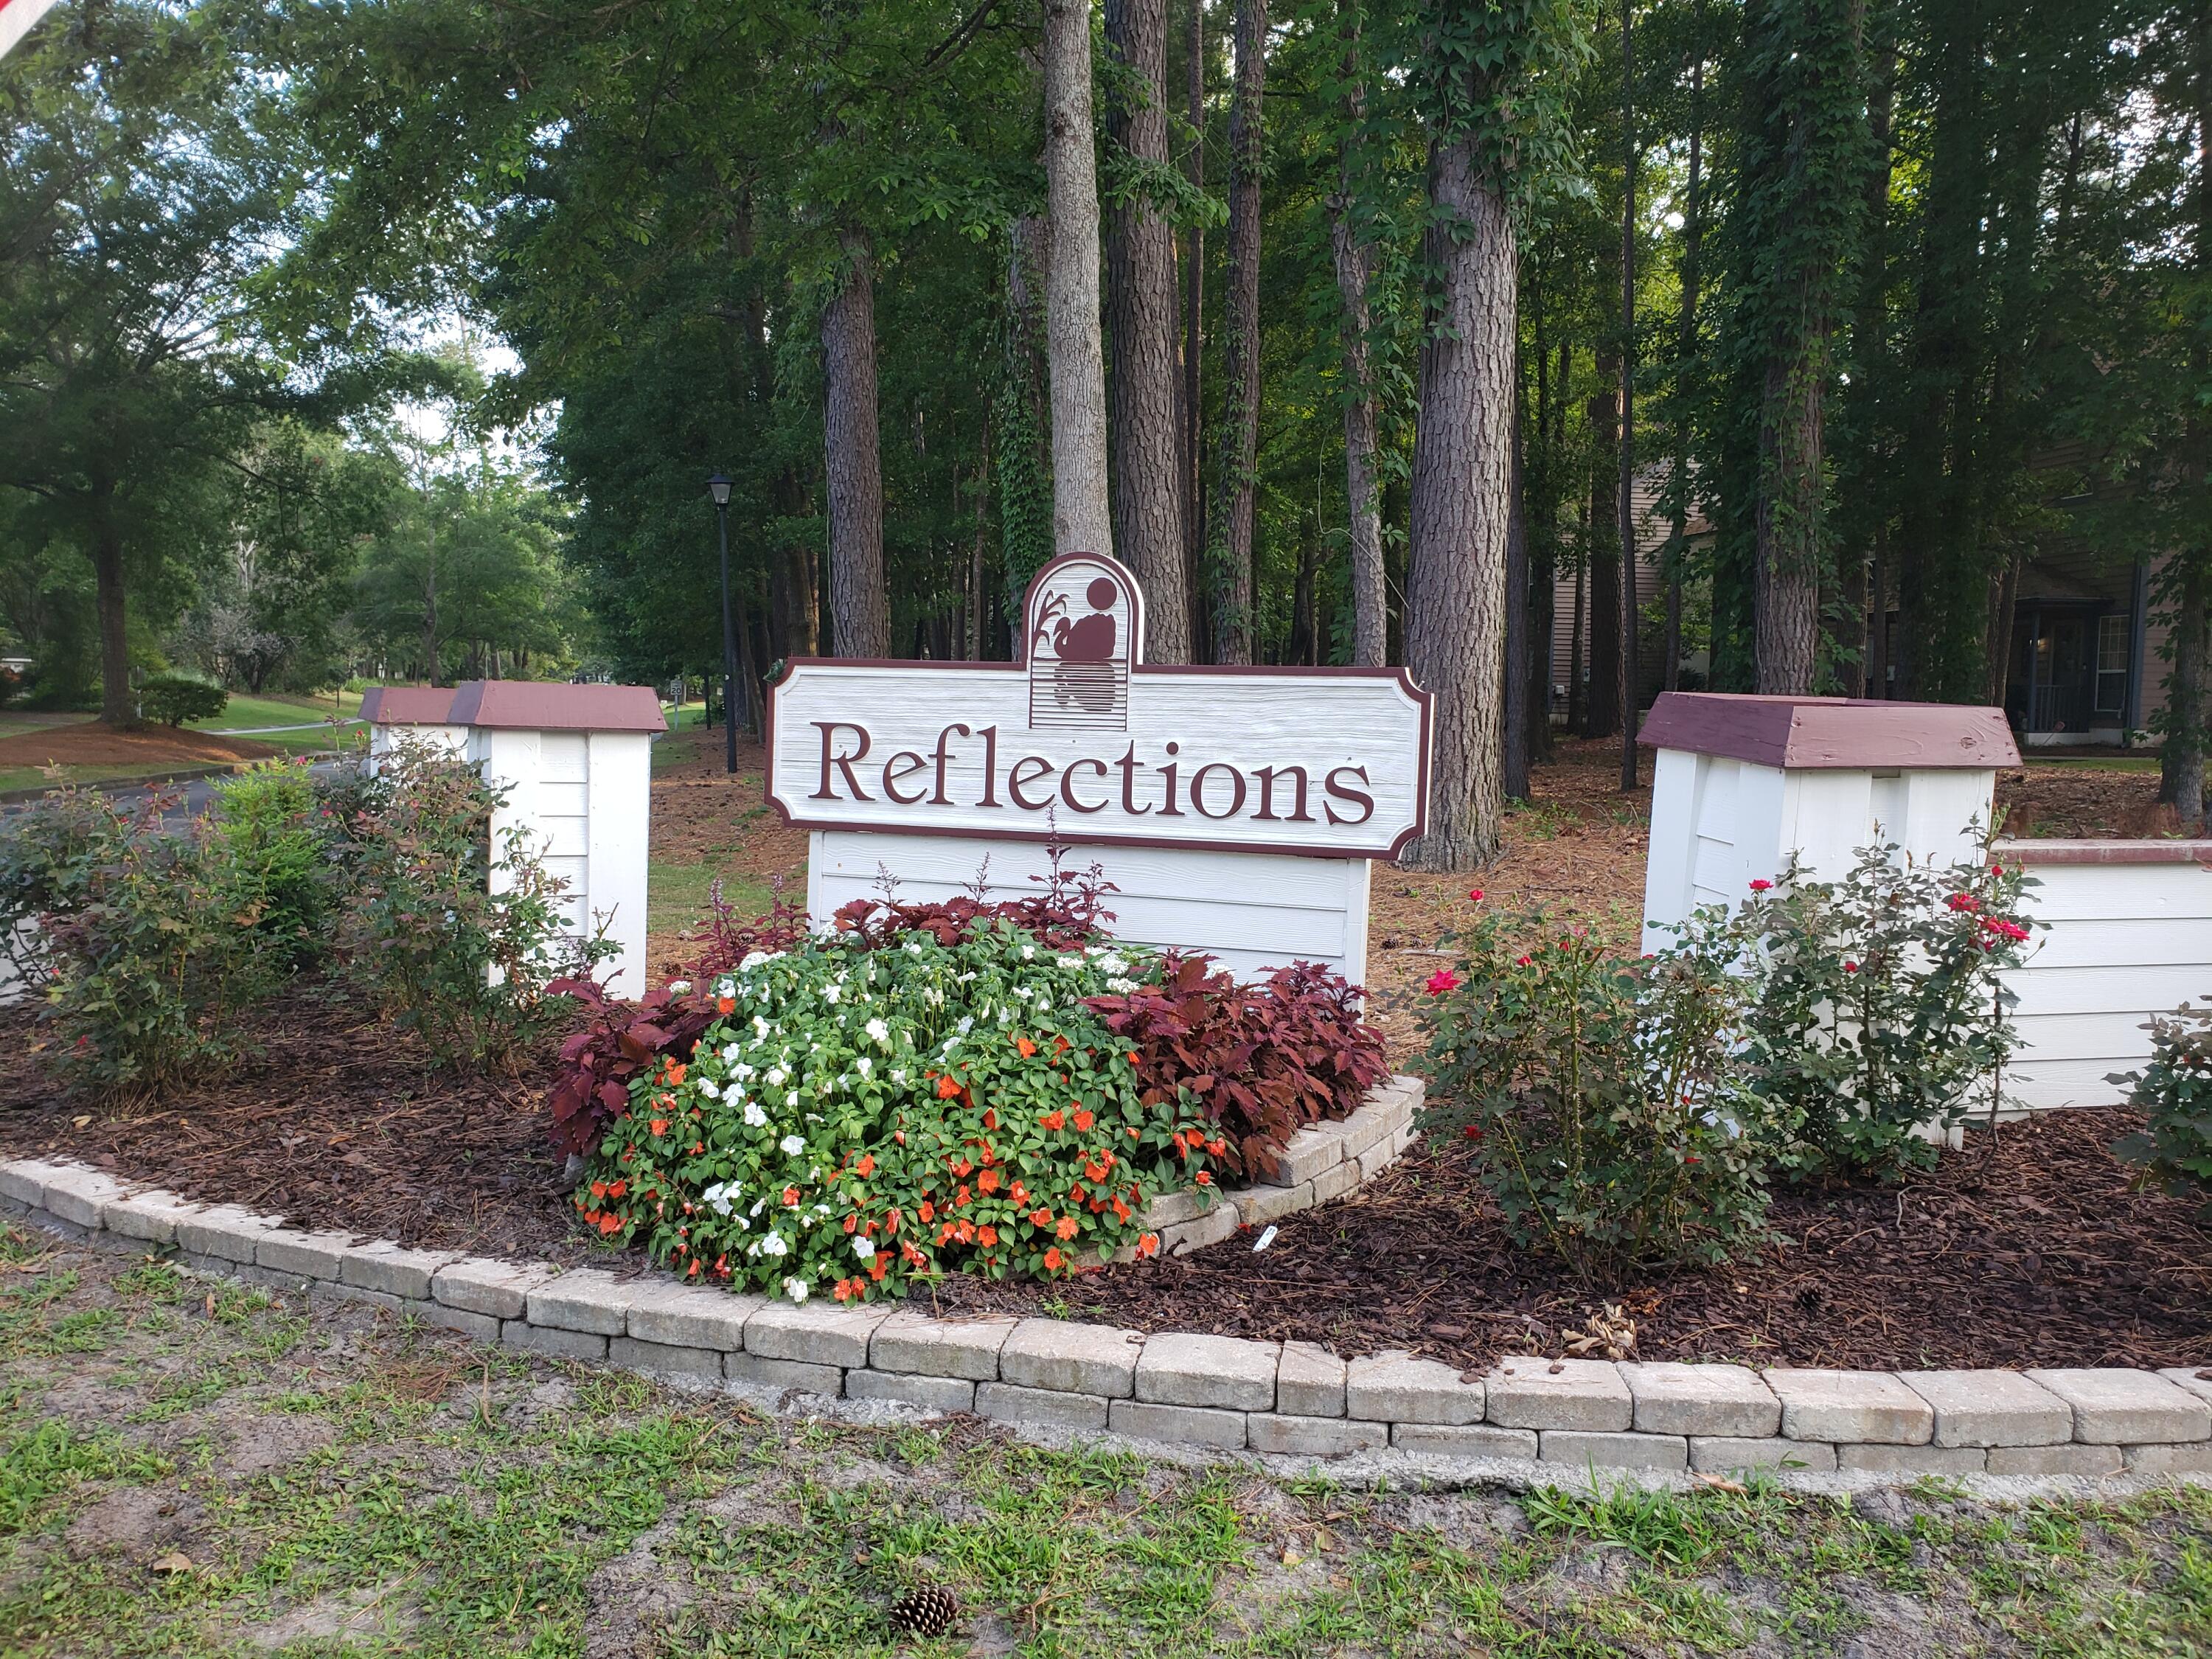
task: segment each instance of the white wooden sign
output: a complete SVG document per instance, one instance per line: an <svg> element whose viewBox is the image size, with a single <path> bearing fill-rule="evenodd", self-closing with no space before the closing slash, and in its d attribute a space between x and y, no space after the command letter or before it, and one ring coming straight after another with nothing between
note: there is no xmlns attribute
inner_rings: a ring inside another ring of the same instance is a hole
<svg viewBox="0 0 2212 1659"><path fill-rule="evenodd" d="M901 882L900 897L945 896L971 883L987 855L994 895L1027 891L1042 844L1058 839L1115 883L1116 932L1141 943L1206 950L1246 974L1296 959L1327 961L1356 981L1364 975L1367 864L1392 857L1425 828L1431 700L1400 670L1169 667L1145 664L1143 597L1127 568L1105 556L1074 553L1052 560L1032 582L1024 605L1024 662L1006 664L794 659L771 692L767 798L786 823L811 830L808 908L817 917L872 890L882 869Z"/></svg>

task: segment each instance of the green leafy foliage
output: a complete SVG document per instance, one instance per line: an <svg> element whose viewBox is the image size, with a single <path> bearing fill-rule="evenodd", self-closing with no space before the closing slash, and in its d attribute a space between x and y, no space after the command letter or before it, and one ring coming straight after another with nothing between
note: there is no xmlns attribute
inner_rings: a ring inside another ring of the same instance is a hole
<svg viewBox="0 0 2212 1659"><path fill-rule="evenodd" d="M562 884L528 853L525 831L512 829L494 846L491 817L502 798L467 761L428 745L404 744L381 758L342 825L351 883L337 921L337 939L348 976L397 1026L416 1032L441 1064L508 1064L569 1018L574 1003L550 988L553 981L587 969L612 949L594 937L577 941L562 932Z"/></svg>
<svg viewBox="0 0 2212 1659"><path fill-rule="evenodd" d="M2014 998L1997 974L2021 961L2029 934L2019 902L2031 880L2021 867L1982 861L1950 865L1917 864L1892 845L1862 848L1847 875L1832 884L1803 880L1793 868L1776 884L1758 884L1733 924L1757 990L1741 1032L1759 1092L1801 1126L1789 1160L1800 1173L1888 1176L1934 1163L1939 1144L1973 1110L1978 1089L1985 1105L2016 1041L2008 1011Z"/></svg>
<svg viewBox="0 0 2212 1659"><path fill-rule="evenodd" d="M1750 988L1729 970L1738 949L1722 915L1701 913L1674 948L1638 961L1617 957L1587 927L1554 923L1547 914L1482 910L1460 942L1461 961L1430 980L1428 1068L1439 1094L1460 1103L1481 1179L1521 1243L1552 1251L1593 1274L1642 1264L1724 1260L1756 1246L1762 1234L1769 1171L1795 1124L1752 1088L1731 1043Z"/></svg>
<svg viewBox="0 0 2212 1659"><path fill-rule="evenodd" d="M174 728L187 720L210 719L221 714L228 702L228 694L222 686L191 675L164 674L149 677L141 688L140 701L146 716Z"/></svg>
<svg viewBox="0 0 2212 1659"><path fill-rule="evenodd" d="M1133 1058L1084 1005L1148 965L1105 946L1057 951L1006 923L965 929L951 942L916 931L881 949L842 939L749 956L714 985L716 1015L688 1063L669 1058L631 1083L629 1109L609 1125L575 1202L589 1223L699 1277L792 1297L869 1298L948 1269L1053 1276L1124 1248L1152 1249L1138 1224L1150 1199L1168 1188L1212 1182L1208 1161L1225 1149L1184 1097L1148 1106Z"/></svg>
<svg viewBox="0 0 2212 1659"><path fill-rule="evenodd" d="M2199 1008L2185 1002L2177 1011L2151 1020L2152 1056L2142 1071L2109 1077L2108 1081L2130 1085L2130 1104L2146 1115L2144 1127L2118 1140L2112 1149L2117 1157L2142 1167L2150 1180L2172 1196L2203 1200L2206 1214L2212 1214L2212 1006Z"/></svg>
<svg viewBox="0 0 2212 1659"><path fill-rule="evenodd" d="M263 946L258 904L215 838L166 824L161 796L127 806L96 794L56 809L35 845L63 853L52 865L39 924L43 928L52 1052L65 1076L105 1092L155 1093L236 1059L243 1049L240 1016L281 977L279 960Z"/></svg>
<svg viewBox="0 0 2212 1659"><path fill-rule="evenodd" d="M329 854L329 811L319 799L313 778L301 763L272 763L224 781L216 790L211 834L229 863L240 895L258 913L258 928L295 964L318 960L328 951L328 926L337 875Z"/></svg>

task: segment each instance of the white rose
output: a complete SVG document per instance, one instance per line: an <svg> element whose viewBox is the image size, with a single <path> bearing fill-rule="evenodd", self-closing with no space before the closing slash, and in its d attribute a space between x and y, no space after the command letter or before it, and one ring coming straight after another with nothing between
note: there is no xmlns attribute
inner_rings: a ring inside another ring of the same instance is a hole
<svg viewBox="0 0 2212 1659"><path fill-rule="evenodd" d="M795 1157L804 1150L805 1144L803 1137L794 1133L786 1135L779 1143L780 1149L787 1156Z"/></svg>

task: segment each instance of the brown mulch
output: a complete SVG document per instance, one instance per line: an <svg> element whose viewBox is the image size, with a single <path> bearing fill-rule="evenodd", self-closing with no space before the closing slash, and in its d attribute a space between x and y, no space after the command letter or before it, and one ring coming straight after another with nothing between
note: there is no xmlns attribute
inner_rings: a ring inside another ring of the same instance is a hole
<svg viewBox="0 0 2212 1659"><path fill-rule="evenodd" d="M1148 1331L1172 1329L1322 1343L1346 1355L1404 1347L1474 1369L1512 1352L1557 1352L1609 1300L1634 1319L1638 1358L1881 1369L2099 1364L2158 1366L2212 1364L2212 1226L2192 1220L2190 1205L2136 1190L2106 1147L2130 1126L2126 1111L2070 1110L2000 1127L1995 1144L1978 1128L1932 1173L1902 1184L1780 1196L1772 1210L1773 1240L1748 1261L1712 1269L1633 1275L1585 1286L1556 1261L1515 1248L1474 1182L1463 1141L1418 1150L1363 1190L1323 1209L1289 1218L1261 1255L1249 1230L1208 1250L1043 1287L958 1279L938 1294L944 1306L1020 1313L1041 1307Z"/></svg>
<svg viewBox="0 0 2212 1659"><path fill-rule="evenodd" d="M2155 799L2160 777L2155 766L2128 771L2098 764L2046 764L2000 772L1996 796L2006 833L2015 837L2079 839L2138 838L2176 834L2179 819L2172 806L2160 807Z"/></svg>
<svg viewBox="0 0 2212 1659"><path fill-rule="evenodd" d="M236 760L264 758L283 752L271 745L248 738L230 738L155 725L129 730L87 720L76 724L46 727L0 738L0 767L61 765L104 766L141 765L151 768L219 763Z"/></svg>
<svg viewBox="0 0 2212 1659"><path fill-rule="evenodd" d="M259 1050L219 1080L144 1108L95 1105L70 1097L49 1080L32 1046L44 1038L21 1010L11 1010L0 1033L0 1155L66 1157L206 1202L236 1204L307 1229L331 1229L405 1243L570 1261L603 1255L572 1222L546 1133L544 1067L509 1077L451 1074L430 1069L413 1039L331 993L305 989L270 1006L252 1033Z"/></svg>

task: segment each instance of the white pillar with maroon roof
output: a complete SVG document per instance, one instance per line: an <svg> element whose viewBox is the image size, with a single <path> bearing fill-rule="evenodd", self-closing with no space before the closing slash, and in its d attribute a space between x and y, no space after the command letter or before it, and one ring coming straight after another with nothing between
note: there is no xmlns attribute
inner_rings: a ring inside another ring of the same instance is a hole
<svg viewBox="0 0 2212 1659"><path fill-rule="evenodd" d="M1837 698L1673 692L1661 695L1642 729L1639 740L1656 749L1642 948L1657 949L1672 937L1662 930L1703 905L1741 902L1753 879L1774 880L1795 854L1809 876L1833 880L1849 871L1857 848L1879 842L1894 842L1918 861L1950 862L1974 859L1992 827L1996 771L2021 763L2002 711L1991 708Z"/></svg>

